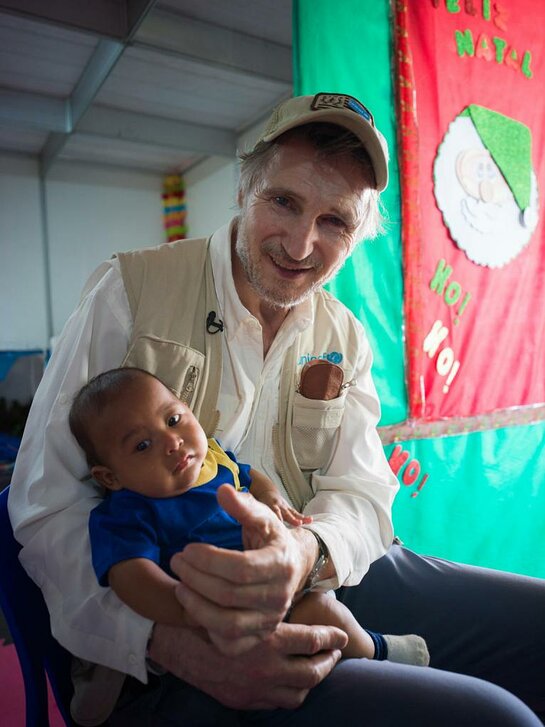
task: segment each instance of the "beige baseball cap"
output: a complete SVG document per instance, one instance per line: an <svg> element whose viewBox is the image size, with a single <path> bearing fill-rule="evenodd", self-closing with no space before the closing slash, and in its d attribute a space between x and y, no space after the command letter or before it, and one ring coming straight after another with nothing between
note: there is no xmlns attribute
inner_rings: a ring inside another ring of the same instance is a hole
<svg viewBox="0 0 545 727"><path fill-rule="evenodd" d="M385 139L376 127L371 113L362 103L352 96L344 94L320 93L314 95L300 96L289 99L278 105L274 110L259 141L270 142L289 130L302 125L315 122L329 122L346 128L358 138L368 153L372 163L376 179L378 191L384 191L388 182L388 147Z"/></svg>

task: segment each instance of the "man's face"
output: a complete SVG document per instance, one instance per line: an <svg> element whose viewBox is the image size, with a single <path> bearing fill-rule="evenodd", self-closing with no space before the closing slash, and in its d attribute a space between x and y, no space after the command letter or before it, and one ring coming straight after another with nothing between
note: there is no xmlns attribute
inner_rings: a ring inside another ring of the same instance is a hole
<svg viewBox="0 0 545 727"><path fill-rule="evenodd" d="M261 183L240 200L241 210L233 268L235 283L241 299L250 310L254 301L262 306L263 302L274 308L288 308L302 301L334 275L351 252L357 240L358 229L362 221L366 203L364 193L372 184L358 163L348 157L343 157L332 160L319 160L313 147L304 140L292 138L281 145L265 171Z"/></svg>
<svg viewBox="0 0 545 727"><path fill-rule="evenodd" d="M130 383L126 391L105 408L90 430L103 466L92 472L95 478L111 489L127 489L153 497L167 497L180 494L189 489L198 478L208 447L205 433L192 413L168 388L151 376L142 375ZM101 469L105 471L106 480L98 476Z"/></svg>

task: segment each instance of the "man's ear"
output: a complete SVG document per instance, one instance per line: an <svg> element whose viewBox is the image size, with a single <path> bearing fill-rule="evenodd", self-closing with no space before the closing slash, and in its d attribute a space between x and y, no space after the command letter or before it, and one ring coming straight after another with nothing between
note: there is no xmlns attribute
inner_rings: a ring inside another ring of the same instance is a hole
<svg viewBox="0 0 545 727"><path fill-rule="evenodd" d="M91 475L97 482L106 488L112 490L118 490L122 489L117 479L112 471L108 467L101 465L96 465L91 468Z"/></svg>

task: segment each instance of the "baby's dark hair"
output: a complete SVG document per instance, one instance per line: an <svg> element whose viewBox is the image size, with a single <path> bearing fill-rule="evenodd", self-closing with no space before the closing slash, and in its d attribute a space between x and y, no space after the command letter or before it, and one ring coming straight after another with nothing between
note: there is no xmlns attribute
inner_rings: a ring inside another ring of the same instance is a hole
<svg viewBox="0 0 545 727"><path fill-rule="evenodd" d="M125 367L106 371L96 376L80 389L73 401L69 414L69 425L72 433L85 454L89 468L101 463L90 435L90 429L89 422L95 417L100 414L107 405L112 403L124 390L126 385L133 382L141 375L157 378L152 374L142 369L134 367Z"/></svg>

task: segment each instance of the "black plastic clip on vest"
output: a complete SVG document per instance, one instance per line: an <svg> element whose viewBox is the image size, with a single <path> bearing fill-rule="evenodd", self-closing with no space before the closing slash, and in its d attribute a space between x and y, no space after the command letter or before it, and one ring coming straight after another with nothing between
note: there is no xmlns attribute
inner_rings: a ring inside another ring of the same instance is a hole
<svg viewBox="0 0 545 727"><path fill-rule="evenodd" d="M216 319L216 311L210 311L207 316L206 323L206 329L209 334L214 334L218 332L222 332L224 329L223 321L218 318Z"/></svg>

